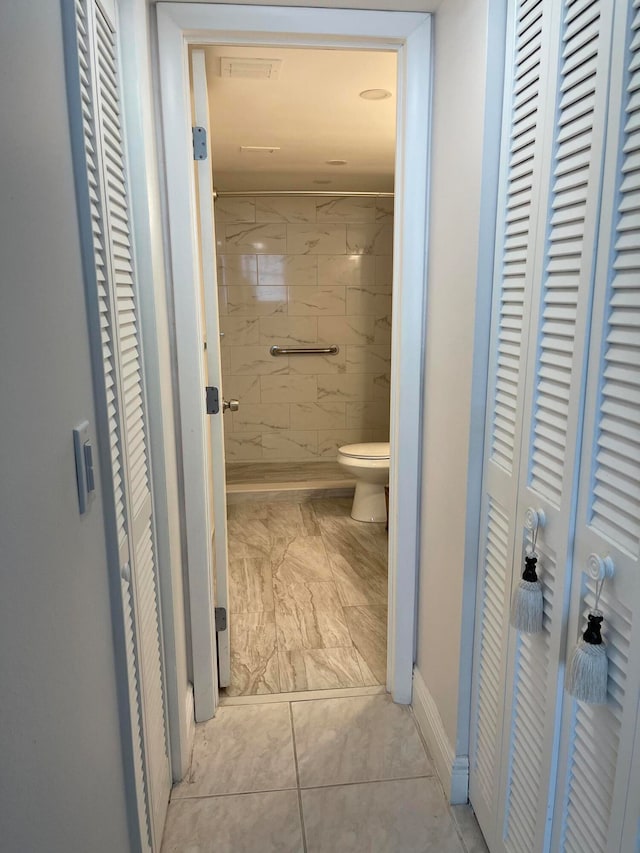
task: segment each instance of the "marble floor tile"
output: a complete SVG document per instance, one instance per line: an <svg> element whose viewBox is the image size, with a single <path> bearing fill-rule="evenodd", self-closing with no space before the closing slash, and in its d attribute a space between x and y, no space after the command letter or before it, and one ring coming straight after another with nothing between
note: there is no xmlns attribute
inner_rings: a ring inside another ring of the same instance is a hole
<svg viewBox="0 0 640 853"><path fill-rule="evenodd" d="M162 853L302 853L303 846L298 797L297 791L275 791L208 798L172 801L169 807L162 849Z"/></svg>
<svg viewBox="0 0 640 853"><path fill-rule="evenodd" d="M408 708L393 703L387 695L320 700L312 702L296 702L292 704L297 751L300 787L309 787L433 775L433 767L427 756Z"/></svg>
<svg viewBox="0 0 640 853"><path fill-rule="evenodd" d="M386 673L387 538L382 525L359 523L350 518L351 498L338 498L307 501L253 501L230 505L228 516L230 567L231 684L226 693L230 696L385 684Z"/></svg>
<svg viewBox="0 0 640 853"><path fill-rule="evenodd" d="M319 649L329 649L341 647L352 647L352 639L342 613L342 608L333 613L325 610L316 610L312 608L301 606L293 612L283 612L277 607L275 611L276 621L276 634L278 649L284 651Z"/></svg>
<svg viewBox="0 0 640 853"><path fill-rule="evenodd" d="M308 689L312 690L354 687L364 686L361 672L357 661L356 654L353 648L329 648L303 651L304 663L307 677Z"/></svg>
<svg viewBox="0 0 640 853"><path fill-rule="evenodd" d="M320 649L352 646L352 639L344 617L342 607L335 584L330 582L301 582L284 585L278 580L275 584L275 607L277 644L279 651L289 651L305 649Z"/></svg>
<svg viewBox="0 0 640 853"><path fill-rule="evenodd" d="M282 692L288 692L305 691L309 689L304 657L304 652L300 650L286 652L278 651L280 682Z"/></svg>
<svg viewBox="0 0 640 853"><path fill-rule="evenodd" d="M356 649L354 649L363 679L363 686L369 686L384 685L386 682L386 670L382 680L379 679L370 668L365 660Z"/></svg>
<svg viewBox="0 0 640 853"><path fill-rule="evenodd" d="M376 679L377 683L384 683L386 676L387 648L387 606L374 606L346 607L343 612L355 648L366 663L368 669Z"/></svg>
<svg viewBox="0 0 640 853"><path fill-rule="evenodd" d="M437 781L430 778L420 778L321 788L302 791L302 803L308 853L425 853L465 853Z"/></svg>
<svg viewBox="0 0 640 853"><path fill-rule="evenodd" d="M352 498L334 498L330 499L321 499L313 501L313 508L318 520L328 518L335 516L349 518L353 501Z"/></svg>
<svg viewBox="0 0 640 853"><path fill-rule="evenodd" d="M172 799L295 788L297 784L289 707L286 703L243 706L224 706L219 708L215 718L197 727L190 769L184 781L175 787L172 793Z"/></svg>
<svg viewBox="0 0 640 853"><path fill-rule="evenodd" d="M344 606L375 605L386 605L388 593L388 583L386 573L372 569L369 565L364 564L364 556L359 560L352 557L348 560L342 554L328 546L332 573L342 602Z"/></svg>
<svg viewBox="0 0 640 853"><path fill-rule="evenodd" d="M229 553L233 558L246 557L259 557L270 558L271 552L272 540L267 523L267 519L255 518L231 519L227 523Z"/></svg>
<svg viewBox="0 0 640 853"><path fill-rule="evenodd" d="M271 534L274 538L291 538L297 535L307 535L307 525L301 509L301 503L278 502L273 504L268 505L267 525Z"/></svg>
<svg viewBox="0 0 640 853"><path fill-rule="evenodd" d="M304 527L305 535L312 536L316 536L322 534L314 511L312 502L304 502L300 504L300 510Z"/></svg>
<svg viewBox="0 0 640 853"><path fill-rule="evenodd" d="M270 563L267 558L235 558L231 557L229 561L229 612L233 614L242 613L251 613L274 610L273 582Z"/></svg>
<svg viewBox="0 0 640 853"><path fill-rule="evenodd" d="M286 614L295 614L301 608L310 608L316 611L326 611L335 612L343 607L342 606L335 583L331 581L319 582L300 582L284 585L276 580L273 591L279 612Z"/></svg>
<svg viewBox="0 0 640 853"><path fill-rule="evenodd" d="M387 579L388 543L383 524L367 524L358 522L335 511L331 516L315 510L335 580L342 601L345 606L368 605L384 605L387 601Z"/></svg>
<svg viewBox="0 0 640 853"><path fill-rule="evenodd" d="M322 536L298 536L289 541L283 540L274 542L272 548L272 570L274 582L284 585L288 585L301 582L330 582L334 580Z"/></svg>
<svg viewBox="0 0 640 853"><path fill-rule="evenodd" d="M450 807L452 814L467 853L490 853L473 811L470 805L456 805Z"/></svg>
<svg viewBox="0 0 640 853"><path fill-rule="evenodd" d="M263 521L268 518L269 508L267 503L246 501L248 502L233 504L227 506L227 516L228 522L245 521L258 519Z"/></svg>
<svg viewBox="0 0 640 853"><path fill-rule="evenodd" d="M230 626L231 672L230 684L226 689L228 696L253 695L280 692L276 639L276 624L273 610L264 612L231 614L229 618Z"/></svg>
<svg viewBox="0 0 640 853"><path fill-rule="evenodd" d="M356 521L350 517L351 505L345 514L343 507L337 507L330 513L315 508L317 520L322 532L328 539L342 541L347 549L355 547L363 548L380 559L381 565L386 566L388 554L388 539L384 523L366 523Z"/></svg>
<svg viewBox="0 0 640 853"><path fill-rule="evenodd" d="M365 686L355 649L341 648L283 651L278 652L281 690L287 692L358 687Z"/></svg>

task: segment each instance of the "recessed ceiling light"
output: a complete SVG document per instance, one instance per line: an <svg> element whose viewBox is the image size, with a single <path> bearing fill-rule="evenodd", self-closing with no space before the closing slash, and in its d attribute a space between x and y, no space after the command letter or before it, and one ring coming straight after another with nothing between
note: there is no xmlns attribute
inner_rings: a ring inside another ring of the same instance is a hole
<svg viewBox="0 0 640 853"><path fill-rule="evenodd" d="M365 90L359 93L360 97L367 100L383 100L392 97L392 93L388 90L377 88Z"/></svg>
<svg viewBox="0 0 640 853"><path fill-rule="evenodd" d="M347 161L343 159L333 159L325 161L327 165L334 166L343 166L347 164Z"/></svg>

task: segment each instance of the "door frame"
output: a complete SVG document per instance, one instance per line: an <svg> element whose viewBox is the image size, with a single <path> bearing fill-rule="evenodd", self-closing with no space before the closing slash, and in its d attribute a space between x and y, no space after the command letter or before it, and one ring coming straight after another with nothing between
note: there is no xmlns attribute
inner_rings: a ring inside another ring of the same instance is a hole
<svg viewBox="0 0 640 853"><path fill-rule="evenodd" d="M391 368L389 575L387 689L397 703L410 704L415 653L423 428L423 375L426 341L429 181L432 68L432 18L428 13L386 12L317 8L250 6L158 2L157 12L161 123L164 149L166 206L171 282L168 296L173 300L185 510L185 530L191 625L192 670L197 721L212 717L217 706L216 649L212 593L212 548L207 509L208 493L202 338L196 211L193 170L188 50L191 44L226 44L381 50L394 51L398 58L398 91L394 236L392 357Z"/></svg>

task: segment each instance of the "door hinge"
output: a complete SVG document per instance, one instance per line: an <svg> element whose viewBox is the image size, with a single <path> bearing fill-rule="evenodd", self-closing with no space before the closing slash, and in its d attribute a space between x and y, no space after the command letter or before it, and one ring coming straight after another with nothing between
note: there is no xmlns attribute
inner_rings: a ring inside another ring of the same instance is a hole
<svg viewBox="0 0 640 853"><path fill-rule="evenodd" d="M206 394L206 410L207 414L216 414L220 412L219 399L219 392L217 387L211 386L207 386L205 390Z"/></svg>
<svg viewBox="0 0 640 853"><path fill-rule="evenodd" d="M207 159L207 137L205 128L200 126L194 126L192 129L192 136L194 160L203 160Z"/></svg>
<svg viewBox="0 0 640 853"><path fill-rule="evenodd" d="M215 628L216 632L220 632L227 629L227 612L226 608L222 607L215 607L214 611L215 619Z"/></svg>

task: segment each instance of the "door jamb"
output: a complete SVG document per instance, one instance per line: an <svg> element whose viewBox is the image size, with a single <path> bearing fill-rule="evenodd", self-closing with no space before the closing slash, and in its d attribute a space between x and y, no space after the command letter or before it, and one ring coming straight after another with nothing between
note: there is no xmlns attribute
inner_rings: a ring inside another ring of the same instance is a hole
<svg viewBox="0 0 640 853"><path fill-rule="evenodd" d="M398 54L398 92L393 299L389 561L389 595L387 688L397 703L411 703L417 620L416 610L419 561L420 476L423 438L422 424L428 254L429 150L431 107L431 16L425 13L385 12L252 6L250 18L241 6L160 2L157 6L159 72L166 171L166 201L176 333L176 346L182 440L189 589L192 619L199 623L202 637L192 636L194 694L198 721L214 715L217 702L215 631L213 621L211 538L206 508L208 496L202 345L198 283L198 253L192 166L187 45L226 43L390 50Z"/></svg>

